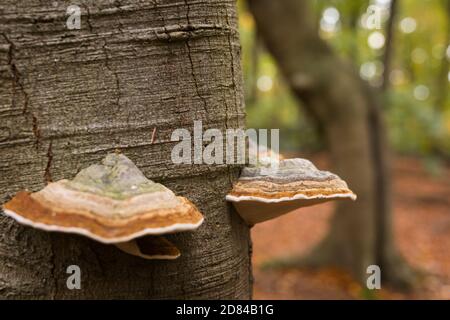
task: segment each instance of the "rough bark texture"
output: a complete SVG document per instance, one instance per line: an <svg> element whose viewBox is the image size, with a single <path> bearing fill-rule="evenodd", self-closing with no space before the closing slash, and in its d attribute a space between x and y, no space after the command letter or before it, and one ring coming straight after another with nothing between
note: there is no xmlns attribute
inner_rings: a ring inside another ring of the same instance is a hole
<svg viewBox="0 0 450 320"><path fill-rule="evenodd" d="M203 120L204 128L235 128L244 126L244 110L235 2L231 0L187 1L81 1L81 30L67 30L66 25L66 7L77 3L5 0L0 5L0 202L5 202L21 189L39 190L50 179L71 178L82 168L99 161L108 153L120 148L150 178L191 199L205 215L205 223L195 232L168 236L183 253L176 261L148 261L125 254L113 246L104 245L79 236L43 232L19 225L2 214L0 218L0 298L249 298L251 294L250 244L248 228L225 201L225 195L238 174L238 168L224 165L173 165L170 156L174 142L170 142L171 132L178 127L192 129L193 120ZM80 265L82 275L82 290L68 290L66 286L66 268L72 264ZM150 141L155 128L154 142Z"/></svg>
<svg viewBox="0 0 450 320"><path fill-rule="evenodd" d="M403 284L405 273L393 247L391 224L390 186L387 153L382 119L378 100L366 83L362 82L354 68L340 59L319 37L315 20L307 1L285 0L281 1L261 0L250 0L250 7L261 35L267 46L268 50L272 53L296 96L303 101L306 109L321 127L329 146L335 171L348 182L349 186L358 196L357 202L339 202L329 235L315 250L308 259L299 261L295 259L281 262L286 265L305 263L316 265L325 264L333 264L349 269L362 283L367 278L366 268L373 263L381 266L383 281Z"/></svg>

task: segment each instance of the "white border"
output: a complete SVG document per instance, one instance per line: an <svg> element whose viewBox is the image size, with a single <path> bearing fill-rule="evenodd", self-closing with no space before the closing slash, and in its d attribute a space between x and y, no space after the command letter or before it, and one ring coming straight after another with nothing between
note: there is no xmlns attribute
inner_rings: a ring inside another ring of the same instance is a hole
<svg viewBox="0 0 450 320"><path fill-rule="evenodd" d="M323 199L344 198L349 198L352 200L356 200L357 196L351 192L351 194L345 193L339 193L341 194L326 195L308 196L301 194L297 194L292 197L287 197L277 198L271 199L253 196L239 196L227 195L226 200L231 202L252 201L267 203L277 203L302 199L305 200Z"/></svg>
<svg viewBox="0 0 450 320"><path fill-rule="evenodd" d="M158 235L175 232L193 230L199 227L203 223L204 219L202 216L201 220L195 224L183 223L179 223L171 225L167 227L155 228L147 228L127 236L116 238L104 238L94 234L87 230L82 228L72 227L65 227L35 222L21 216L13 211L7 209L3 209L6 215L14 219L18 222L22 224L47 231L55 231L59 232L79 234L90 238L105 244L113 244L121 242L126 242L145 235Z"/></svg>

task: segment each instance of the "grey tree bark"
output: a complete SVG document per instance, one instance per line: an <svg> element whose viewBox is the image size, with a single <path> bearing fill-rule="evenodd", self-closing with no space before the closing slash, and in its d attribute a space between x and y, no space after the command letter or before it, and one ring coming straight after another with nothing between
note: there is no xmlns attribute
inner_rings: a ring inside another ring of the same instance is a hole
<svg viewBox="0 0 450 320"><path fill-rule="evenodd" d="M304 106L323 132L331 154L334 170L347 181L352 190L358 195L357 201L339 203L332 221L332 225L329 235L307 258L296 257L274 262L280 266L315 265L331 264L350 270L358 280L364 283L367 277L366 270L369 265L376 264L381 267L383 281L402 287L408 285L411 278L411 273L397 253L393 242L392 231L389 161L385 131L378 98L350 64L340 59L323 40L319 38L316 21L307 1L284 0L280 1L262 0L249 0L249 6L255 18L257 27L268 49L274 57L295 95L304 102Z"/></svg>
<svg viewBox="0 0 450 320"><path fill-rule="evenodd" d="M187 1L159 0L79 1L81 12L81 30L68 30L66 26L66 9L72 2L53 2L4 0L0 5L0 202L5 202L21 189L40 190L51 179L71 178L82 168L99 161L109 152L119 149L132 159L147 177L164 184L179 194L190 198L205 215L205 222L196 232L175 234L168 237L181 249L182 256L174 261L149 261L128 255L111 246L101 244L79 236L44 232L21 226L2 214L0 218L0 297L33 299L64 298L204 298L211 299L251 297L251 282L249 229L225 201L225 195L238 175L238 168L225 165L174 165L169 157L175 142L170 141L171 132L176 128L192 128L194 120L203 120L204 128L239 128L244 126L244 110L236 6L233 0ZM68 290L66 286L66 268L73 264L80 266L82 274L81 290ZM150 137L156 127L154 143Z"/></svg>

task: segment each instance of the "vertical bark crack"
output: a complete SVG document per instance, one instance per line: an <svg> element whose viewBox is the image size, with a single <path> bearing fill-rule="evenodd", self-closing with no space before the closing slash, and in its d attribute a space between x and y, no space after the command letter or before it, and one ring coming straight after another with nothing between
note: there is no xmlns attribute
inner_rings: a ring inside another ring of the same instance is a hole
<svg viewBox="0 0 450 320"><path fill-rule="evenodd" d="M41 138L41 134L39 126L38 120L35 114L29 110L29 96L27 92L24 87L22 74L18 69L15 62L15 55L16 47L14 43L9 38L4 32L2 35L9 46L8 55L8 65L10 66L13 77L12 107L15 107L16 103L16 88L20 88L19 89L22 93L24 100L24 104L22 109L22 113L25 117L27 119L31 118L32 122L32 131L35 138L35 147L38 151L40 144Z"/></svg>
<svg viewBox="0 0 450 320"><path fill-rule="evenodd" d="M186 8L186 19L189 27L191 23L190 22L190 16L189 18L190 12L190 6L187 0L184 0Z"/></svg>
<svg viewBox="0 0 450 320"><path fill-rule="evenodd" d="M235 69L234 64L235 58L234 56L232 42L231 37L231 33L229 33L227 37L229 51L231 58L231 69L232 81L233 89L237 88L235 80ZM234 96L235 104L235 109L237 117L237 125L239 128L239 103L236 92L235 92ZM229 19L228 10L225 4L225 10L226 14L225 14L227 26L231 29L231 25ZM228 121L228 107L226 110L226 115Z"/></svg>
<svg viewBox="0 0 450 320"><path fill-rule="evenodd" d="M35 137L35 146L36 150L38 150L40 145L41 135L41 134L37 117L32 113L31 112L33 133Z"/></svg>
<svg viewBox="0 0 450 320"><path fill-rule="evenodd" d="M203 106L205 113L206 117L208 117L207 101L206 100L200 93L196 75L195 74L194 70L194 65L191 54L191 48L189 42L189 40L186 40L186 44L188 51L188 57L190 62L191 70L191 74L194 81L194 84L196 91L197 96L202 100Z"/></svg>
<svg viewBox="0 0 450 320"><path fill-rule="evenodd" d="M50 140L46 156L47 156L47 163L44 174L44 182L47 183L52 182L51 168L53 157L52 146L53 142L54 141Z"/></svg>
<svg viewBox="0 0 450 320"><path fill-rule="evenodd" d="M91 22L91 16L89 6L85 4L83 4L83 5L86 10L87 16L87 22L88 28L91 33L93 32L93 28Z"/></svg>
<svg viewBox="0 0 450 320"><path fill-rule="evenodd" d="M207 105L207 101L206 100L200 93L197 78L195 74L195 70L193 60L192 61L191 48L189 41L190 33L188 33L188 38L186 41L186 45L188 52L188 57L190 62L192 79L193 78L197 96L202 100L203 106L205 112L205 116L208 117ZM185 0L186 12L187 28L189 32L191 28L190 15L189 17L190 11L190 6L187 0Z"/></svg>
<svg viewBox="0 0 450 320"><path fill-rule="evenodd" d="M102 48L105 56L105 65L107 69L113 76L115 80L116 90L116 96L115 105L116 103L118 110L116 111L119 111L121 107L120 102L121 96L120 83L120 79L118 73L112 69L109 63L110 58L108 52L106 39L104 39L104 44Z"/></svg>

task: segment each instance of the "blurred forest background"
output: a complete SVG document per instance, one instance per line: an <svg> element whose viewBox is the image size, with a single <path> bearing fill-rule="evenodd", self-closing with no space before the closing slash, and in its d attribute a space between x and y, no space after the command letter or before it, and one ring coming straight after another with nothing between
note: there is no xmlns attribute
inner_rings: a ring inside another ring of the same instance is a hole
<svg viewBox="0 0 450 320"><path fill-rule="evenodd" d="M371 89L380 101L379 106L386 125L388 141L393 155L391 165L393 216L393 232L396 246L414 273L420 275L406 291L395 285L376 292L366 290L361 280L354 274L325 265L312 269L308 267L290 268L263 268L280 257L306 254L324 238L332 223L334 204L312 207L253 228L255 273L255 298L282 298L286 299L307 298L450 298L450 97L449 93L450 81L450 0L379 0L373 1L315 0L309 1L308 14L316 25L317 36L326 43L339 58L350 63L359 76ZM333 170L333 165L323 133L307 112L309 106L292 91L292 86L279 66L284 62L277 61L265 44L270 32L260 32L254 13L265 15L255 2L238 0L248 128L280 128L280 151L286 157L301 156L314 160L318 167ZM380 26L373 25L373 12L380 17ZM282 20L275 20L276 14L270 24L284 24ZM280 0L287 7L294 1ZM291 39L302 31L292 30ZM299 18L299 29L303 27ZM305 46L304 51L313 50Z"/></svg>

